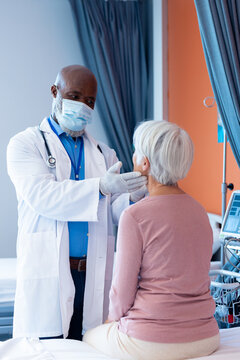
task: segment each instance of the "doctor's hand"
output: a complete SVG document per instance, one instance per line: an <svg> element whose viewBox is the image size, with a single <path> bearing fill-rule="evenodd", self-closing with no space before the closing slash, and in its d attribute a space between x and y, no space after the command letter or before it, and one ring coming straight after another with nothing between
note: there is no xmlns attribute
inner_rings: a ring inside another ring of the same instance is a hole
<svg viewBox="0 0 240 360"><path fill-rule="evenodd" d="M140 172L131 172L120 174L119 173L122 164L120 161L116 163L110 168L109 168L105 176L100 179L99 188L101 193L104 195L119 193L125 193L132 192L140 188L147 183L147 176L142 176Z"/></svg>
<svg viewBox="0 0 240 360"><path fill-rule="evenodd" d="M142 187L137 190L134 191L130 193L130 201L135 202L139 201L140 200L145 197L145 195L149 194L148 193L148 190L146 185L143 185Z"/></svg>

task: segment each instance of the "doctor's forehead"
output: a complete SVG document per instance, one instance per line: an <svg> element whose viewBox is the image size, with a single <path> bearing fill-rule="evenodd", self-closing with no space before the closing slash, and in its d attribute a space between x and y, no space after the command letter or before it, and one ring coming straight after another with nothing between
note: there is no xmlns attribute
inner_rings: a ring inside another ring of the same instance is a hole
<svg viewBox="0 0 240 360"><path fill-rule="evenodd" d="M74 71L70 71L66 73L60 74L57 84L58 88L62 90L63 93L76 92L78 92L82 94L87 94L91 96L96 97L97 91L97 82L94 75L89 71L86 71L76 70Z"/></svg>
<svg viewBox="0 0 240 360"><path fill-rule="evenodd" d="M97 87L97 83L96 79L94 75L90 70L85 67L78 65L73 65L64 68L60 71L57 77L57 84L59 84L61 88L62 87L76 87L88 84L88 83L92 85L93 86Z"/></svg>

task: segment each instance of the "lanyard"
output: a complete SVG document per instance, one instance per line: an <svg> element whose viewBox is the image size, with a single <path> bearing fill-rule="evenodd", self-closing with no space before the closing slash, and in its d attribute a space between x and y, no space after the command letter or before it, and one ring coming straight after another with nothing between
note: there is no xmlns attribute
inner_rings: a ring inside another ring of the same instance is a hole
<svg viewBox="0 0 240 360"><path fill-rule="evenodd" d="M78 160L77 162L77 166L75 166L75 163L72 158L69 152L65 149L66 150L71 162L72 167L74 171L75 179L75 180L79 180L79 171L82 159L83 153L83 148L84 142L82 136L81 138L81 142L79 154ZM56 130L52 125L50 119L48 119L49 124L51 128L58 137L61 142L62 142Z"/></svg>

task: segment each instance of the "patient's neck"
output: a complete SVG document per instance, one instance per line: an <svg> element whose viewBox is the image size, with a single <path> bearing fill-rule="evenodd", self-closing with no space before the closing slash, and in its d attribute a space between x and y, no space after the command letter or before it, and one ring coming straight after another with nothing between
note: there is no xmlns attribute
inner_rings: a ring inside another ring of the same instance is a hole
<svg viewBox="0 0 240 360"><path fill-rule="evenodd" d="M149 196L165 195L176 194L184 194L184 191L179 188L177 184L175 185L164 185L158 182L150 175L148 177L148 188Z"/></svg>

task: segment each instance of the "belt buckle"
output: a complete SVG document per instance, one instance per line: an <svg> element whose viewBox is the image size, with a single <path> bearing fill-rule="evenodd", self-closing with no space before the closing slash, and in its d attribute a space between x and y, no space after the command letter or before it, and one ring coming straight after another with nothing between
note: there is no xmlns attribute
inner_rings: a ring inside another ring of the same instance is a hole
<svg viewBox="0 0 240 360"><path fill-rule="evenodd" d="M86 270L81 268L82 266L82 264L83 266L85 261L85 269L86 267L86 260L84 259L80 259L78 263L78 267L77 268L78 272L80 272Z"/></svg>

